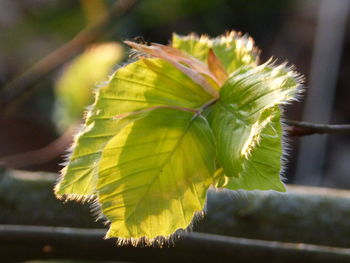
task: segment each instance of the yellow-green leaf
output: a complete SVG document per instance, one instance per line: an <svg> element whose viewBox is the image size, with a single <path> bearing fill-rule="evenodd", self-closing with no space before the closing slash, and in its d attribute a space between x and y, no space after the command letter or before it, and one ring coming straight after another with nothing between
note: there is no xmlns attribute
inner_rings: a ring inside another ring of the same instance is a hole
<svg viewBox="0 0 350 263"><path fill-rule="evenodd" d="M284 190L283 184L277 182L271 183L271 179L279 178L281 157L282 153L281 144L280 112L278 105L294 99L299 91L299 80L295 73L288 69L283 65L275 67L267 63L260 66L243 68L230 75L220 92L220 98L211 110L209 118L216 139L218 155L218 161L221 166L226 177L237 177L232 179L230 185L232 189L242 188L247 190L267 188L277 190ZM256 178L265 178L264 184L260 185ZM273 166L268 169L262 164ZM258 161L262 166L256 166ZM274 161L267 161L270 157ZM237 183L236 187L233 182Z"/></svg>
<svg viewBox="0 0 350 263"><path fill-rule="evenodd" d="M285 187L281 179L280 175L282 167L281 159L283 154L282 147L282 132L280 120L280 115L278 106L270 109L268 114L271 114L272 119L262 130L260 134L260 140L258 144L251 152L248 159L242 159L242 170L238 177L229 177L224 175L222 168L217 172L221 174L218 177L218 183L217 187L224 187L233 190L237 190L241 189L246 190L273 190L283 192L285 191Z"/></svg>
<svg viewBox="0 0 350 263"><path fill-rule="evenodd" d="M281 114L279 105L295 99L299 91L300 78L293 71L284 65L276 66L268 62L257 67L257 52L250 38L232 32L214 39L190 36L186 37L174 36L172 47L155 44L148 46L126 42L138 52L138 60L117 70L107 83L97 91L95 101L87 115L84 127L76 138L71 156L55 189L57 196L69 199L93 199L100 212L100 217L108 220L110 227L106 237L118 237L121 244L125 241L137 244L142 240L151 243L158 237L167 238L178 230L188 228L196 214L203 210L207 190L210 185L232 189L285 191L284 186L280 179L282 148Z"/></svg>
<svg viewBox="0 0 350 263"><path fill-rule="evenodd" d="M100 167L98 183L98 202L102 207L102 212L111 223L107 237L118 237L124 239L137 239L145 236L150 242L157 236L168 237L178 229L187 229L195 214L203 209L207 190L212 183L212 176L215 170L215 152L213 136L208 123L203 117L187 112L171 109L157 109L143 114L146 116L126 125L118 134L109 141L103 151Z"/></svg>
<svg viewBox="0 0 350 263"><path fill-rule="evenodd" d="M143 59L132 63L116 71L107 84L99 89L96 96L95 102L91 110L88 114L83 130L77 135L68 164L63 170L60 182L56 185L55 192L59 197L63 195L69 199L85 199L94 195L96 190L98 166L102 151L106 144L120 129L124 125L119 125L118 121L113 120L113 117L125 113L136 111L150 107L162 105L169 105L187 108L196 109L212 98L202 88L183 73L165 61L160 59Z"/></svg>
<svg viewBox="0 0 350 263"><path fill-rule="evenodd" d="M259 50L254 46L254 42L252 38L246 35L242 35L234 30L224 35L213 38L203 35L199 37L197 35L193 34L186 36L181 36L173 33L172 46L184 51L192 56L197 58L207 63L209 50L212 49L223 65L229 74L241 67L247 65L257 65Z"/></svg>

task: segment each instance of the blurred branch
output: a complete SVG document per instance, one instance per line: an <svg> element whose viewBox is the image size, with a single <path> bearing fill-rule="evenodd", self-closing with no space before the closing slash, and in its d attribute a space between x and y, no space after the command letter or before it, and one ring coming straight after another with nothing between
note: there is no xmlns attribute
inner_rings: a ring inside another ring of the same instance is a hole
<svg viewBox="0 0 350 263"><path fill-rule="evenodd" d="M283 242L318 244L323 246L350 247L350 223L348 219L350 203L350 191L324 188L292 186L288 185L288 193L279 193L272 191L247 191L243 193L239 191L225 191L209 190L205 218L193 226L195 231L222 235L264 240L277 240ZM76 202L63 203L56 199L52 191L57 174L52 174L5 170L0 170L0 224L35 225L45 225L84 228L96 228L101 227L106 228L100 221L96 222L90 212L90 203L80 204ZM254 262L266 262L258 260Z"/></svg>
<svg viewBox="0 0 350 263"><path fill-rule="evenodd" d="M32 90L37 82L63 64L73 56L84 49L89 44L97 39L100 35L104 33L110 24L114 22L116 18L126 14L133 7L137 0L119 0L109 9L108 13L98 19L97 22L92 24L81 31L71 40L42 59L9 83L0 91L0 111L8 110L14 102Z"/></svg>
<svg viewBox="0 0 350 263"><path fill-rule="evenodd" d="M288 120L284 120L284 123L288 125L287 126L286 129L290 137L291 136L302 136L316 134L335 133L346 132L350 132L350 124L337 124L333 125L325 124L320 124L308 122L298 121Z"/></svg>
<svg viewBox="0 0 350 263"><path fill-rule="evenodd" d="M218 262L232 261L241 262L292 262L328 262L350 262L350 249L301 244L286 243L271 241L254 240L199 233L193 233L187 234L172 246L163 245L161 248L149 247L115 246L115 240L103 240L104 230L96 229L82 229L58 227L7 225L0 225L0 251L2 260L9 262L44 259L55 259L106 260L136 262Z"/></svg>
<svg viewBox="0 0 350 263"><path fill-rule="evenodd" d="M93 23L96 22L101 15L105 15L105 14L107 11L107 7L105 1L97 0L80 0L81 5L85 12L86 19L87 19L89 23Z"/></svg>
<svg viewBox="0 0 350 263"><path fill-rule="evenodd" d="M0 165L6 167L18 169L26 169L30 167L42 164L47 163L63 155L68 148L69 148L73 141L73 135L77 129L75 126L70 128L63 134L58 138L47 145L46 146L36 150L25 152L15 154L2 157L0 157Z"/></svg>

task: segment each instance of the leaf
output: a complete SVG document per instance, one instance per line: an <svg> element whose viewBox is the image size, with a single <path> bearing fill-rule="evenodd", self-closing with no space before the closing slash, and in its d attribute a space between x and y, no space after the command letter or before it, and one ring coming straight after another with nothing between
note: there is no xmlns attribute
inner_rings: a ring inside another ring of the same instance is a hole
<svg viewBox="0 0 350 263"><path fill-rule="evenodd" d="M257 67L257 52L253 46L252 39L232 32L216 39L174 36L174 47L155 44L147 46L130 42L125 42L142 54L138 56L139 60L119 69L111 78L107 84L98 90L94 104L88 113L83 131L76 138L72 155L55 190L57 196L63 198L88 200L93 198L101 214L111 225L106 237L117 237L120 244L130 242L135 245L145 241L148 245L159 239L168 238L178 230L188 228L196 214L203 210L207 190L211 185L233 189L286 191L280 179L282 148L281 138L282 134L279 105L294 99L299 91L300 78L291 70L284 65L276 66L269 62Z"/></svg>
<svg viewBox="0 0 350 263"><path fill-rule="evenodd" d="M257 65L259 51L254 45L254 40L250 37L234 31L231 31L224 35L212 39L207 36L203 35L199 37L194 34L186 36L181 36L173 33L172 46L181 50L202 61L206 62L208 59L209 50L212 49L225 68L228 74L229 74L236 70L242 66L251 65Z"/></svg>
<svg viewBox="0 0 350 263"><path fill-rule="evenodd" d="M97 93L95 102L90 112L88 113L84 128L76 137L72 152L67 166L63 169L61 178L54 191L59 198L63 196L67 199L86 199L92 197L96 192L98 165L101 157L101 153L107 142L116 135L123 125L112 119L117 115L140 110L155 106L164 105L170 105L193 109L198 108L212 98L203 89L183 73L175 68L167 62L160 59L142 59L128 65L116 71L107 84L99 89Z"/></svg>
<svg viewBox="0 0 350 263"><path fill-rule="evenodd" d="M102 206L102 212L111 223L110 229L105 237L118 237L124 239L137 239L146 236L150 243L157 236L168 237L178 229L187 229L195 214L203 209L207 190L212 183L212 176L215 170L215 153L214 140L208 123L203 117L187 112L171 109L157 109L146 113L144 117L126 125L116 136L111 139L103 150L98 181L98 201Z"/></svg>
<svg viewBox="0 0 350 263"><path fill-rule="evenodd" d="M213 107L208 117L216 139L219 165L220 164L226 177L237 177L231 180L229 186L233 189L242 188L246 190L267 188L277 190L284 190L283 184L274 181L279 180L281 151L281 140L280 115L278 105L294 99L299 91L299 80L296 74L283 65L275 67L268 63L256 67L243 68L230 75L227 81L221 89L220 98ZM261 177L265 178L261 185ZM268 164L271 168L263 167Z"/></svg>
<svg viewBox="0 0 350 263"><path fill-rule="evenodd" d="M93 102L93 90L98 83L108 79L108 74L111 73L112 67L122 59L123 55L123 51L121 45L118 43L105 43L103 44L95 45L90 48L71 62L65 69L63 74L57 82L55 91L57 100L56 117L59 128L65 129L70 125L81 121L86 107Z"/></svg>
<svg viewBox="0 0 350 263"><path fill-rule="evenodd" d="M219 170L220 175L217 187L224 187L233 190L237 190L241 189L246 190L274 190L282 192L286 191L285 187L280 178L281 166L281 158L283 154L281 138L282 138L282 132L280 120L280 115L278 105L270 109L271 113L274 117L262 130L260 134L260 143L252 150L248 159L243 159L242 170L239 177L228 177L223 174L223 168Z"/></svg>
<svg viewBox="0 0 350 263"><path fill-rule="evenodd" d="M144 53L151 56L163 59L170 63L176 68L181 71L189 77L196 83L200 85L206 92L210 94L214 97L218 96L216 85L211 85L214 83L210 83L207 78L200 74L205 74L209 77L215 78L215 76L211 73L206 64L185 53L180 50L171 47L158 44L153 44L150 46L143 45L128 41L124 41L127 44L136 50Z"/></svg>

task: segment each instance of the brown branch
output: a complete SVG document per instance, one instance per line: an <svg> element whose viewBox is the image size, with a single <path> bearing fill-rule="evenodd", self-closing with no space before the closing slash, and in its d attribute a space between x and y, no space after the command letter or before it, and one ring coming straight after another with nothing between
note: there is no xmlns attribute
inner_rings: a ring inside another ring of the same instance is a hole
<svg viewBox="0 0 350 263"><path fill-rule="evenodd" d="M333 125L327 124L320 124L308 122L298 121L288 120L284 120L284 123L287 124L286 130L287 130L289 136L302 136L315 134L336 133L346 132L350 132L350 124L337 124Z"/></svg>
<svg viewBox="0 0 350 263"><path fill-rule="evenodd" d="M47 145L39 149L15 154L2 157L0 157L0 165L6 167L10 168L21 169L43 164L50 162L63 155L65 151L69 148L73 141L73 136L77 128L74 126L69 129L63 134L58 138Z"/></svg>
<svg viewBox="0 0 350 263"><path fill-rule="evenodd" d="M115 246L115 240L102 240L105 230L97 229L84 229L57 227L7 225L0 225L0 248L1 258L7 262L13 262L42 259L55 259L106 260L136 262L240 262L286 262L319 262L338 262L350 262L350 249L312 245L247 239L200 233L189 233L172 245L166 245L161 248L151 247Z"/></svg>
<svg viewBox="0 0 350 263"><path fill-rule="evenodd" d="M23 96L24 96L33 89L38 81L52 72L76 54L82 51L86 46L94 41L105 32L110 24L114 22L117 17L120 17L128 12L138 0L119 0L111 7L106 15L100 17L96 23L92 24L81 31L71 40L42 59L9 83L1 90L0 97L0 111L8 110L12 104Z"/></svg>

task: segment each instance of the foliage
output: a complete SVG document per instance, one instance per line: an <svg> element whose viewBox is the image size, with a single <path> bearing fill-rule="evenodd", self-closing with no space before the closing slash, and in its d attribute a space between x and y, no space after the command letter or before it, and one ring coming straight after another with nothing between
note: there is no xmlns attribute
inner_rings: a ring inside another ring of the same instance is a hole
<svg viewBox="0 0 350 263"><path fill-rule="evenodd" d="M138 52L139 59L117 70L106 85L99 88L91 111L87 114L84 129L76 137L69 163L63 170L61 179L55 189L56 195L63 199L94 200L102 215L111 223L106 238L118 237L123 241L131 241L135 244L141 240L151 243L159 236L167 238L177 230L188 228L195 215L203 210L207 190L211 186L250 190L254 189L286 191L280 179L282 148L281 138L282 134L279 105L294 100L299 91L300 77L284 64L278 66L270 61L258 66L258 53L251 38L232 32L214 39L204 36L198 37L194 35L182 36L174 35L172 46L154 44L147 46L131 42L126 42Z"/></svg>

